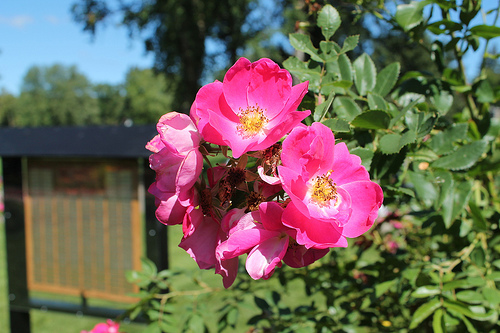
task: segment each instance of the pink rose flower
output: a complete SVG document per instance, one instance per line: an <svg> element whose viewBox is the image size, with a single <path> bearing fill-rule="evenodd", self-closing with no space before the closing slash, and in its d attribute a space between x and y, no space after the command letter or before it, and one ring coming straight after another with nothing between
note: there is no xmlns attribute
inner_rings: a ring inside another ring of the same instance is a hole
<svg viewBox="0 0 500 333"><path fill-rule="evenodd" d="M203 163L203 158L199 148L201 137L191 119L187 115L171 112L162 116L157 126L159 134L145 146L154 153L150 156L150 166L156 173L156 181L149 187L149 192L155 195L157 208L156 215L159 221L166 224L177 224L181 223L188 207L193 204L194 198L193 186L201 174Z"/></svg>
<svg viewBox="0 0 500 333"><path fill-rule="evenodd" d="M234 258L246 253L248 253L246 264L246 270L253 279L258 279L262 278L267 279L272 275L276 266L280 267L283 258L287 250L289 242L289 237L294 233L293 229L285 227L281 222L282 209L276 202L266 202L259 205L259 210L245 214L243 209L239 210L234 210L237 221L229 232L228 239L220 244L217 248L217 254L220 258L227 259Z"/></svg>
<svg viewBox="0 0 500 333"><path fill-rule="evenodd" d="M112 321L113 320L108 319L105 323L100 323L95 326L91 331L81 331L81 333L120 333L119 330L119 324Z"/></svg>
<svg viewBox="0 0 500 333"><path fill-rule="evenodd" d="M291 74L269 59L261 59L253 63L244 58L240 58L228 71L225 76L223 82L216 81L201 88L191 108L191 116L203 137L208 142L223 146L229 146L232 150L233 157L237 158L249 151L261 150L271 146L309 115L310 111L297 111L297 108L307 91L308 82L292 86Z"/></svg>
<svg viewBox="0 0 500 333"><path fill-rule="evenodd" d="M347 247L346 237L354 238L367 231L373 224L383 200L383 194L380 186L369 179L369 175L358 156L350 154L344 143L335 144L334 136L331 130L321 123L314 123L309 127L296 127L284 141L281 154L282 166L278 167L280 178L284 189L291 199L283 214L283 224L297 231L296 242L309 248Z"/></svg>
<svg viewBox="0 0 500 333"><path fill-rule="evenodd" d="M296 243L293 239L296 233L293 229L286 226L282 223L283 208L276 202L265 202L260 204L258 211L249 212L245 214L243 209L234 209L228 213L233 221L232 226L228 233L227 240L218 245L216 255L225 260L236 258L240 255L248 253L245 266L248 273L254 279L267 279L271 277L276 267L282 267L282 261L292 267L302 267L308 265L324 256L329 250L317 249L308 249Z"/></svg>

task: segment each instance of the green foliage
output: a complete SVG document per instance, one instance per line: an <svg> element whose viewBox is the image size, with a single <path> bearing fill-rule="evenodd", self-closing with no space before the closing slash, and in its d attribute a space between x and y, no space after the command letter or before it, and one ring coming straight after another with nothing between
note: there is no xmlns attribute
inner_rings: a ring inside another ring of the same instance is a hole
<svg viewBox="0 0 500 333"><path fill-rule="evenodd" d="M76 67L66 67L59 65L55 65L48 67L32 66L24 78L21 94L17 97L4 91L0 92L0 126L56 126L79 125L119 125L127 121L137 124L153 124L172 107L174 96L172 92L166 93L172 83L168 82L163 74L155 74L153 70L133 68L128 71L124 84L113 85L109 84L91 84L85 76L77 71Z"/></svg>
<svg viewBox="0 0 500 333"><path fill-rule="evenodd" d="M97 28L110 22L119 22L129 29L131 35L138 36L144 40L145 51L154 54L155 60L154 66L156 71L164 73L173 84L169 89L175 93L174 108L180 112L188 112L204 75L210 77L217 71L235 62L242 53L262 53L263 45L268 49L279 49L273 54L280 56L279 48L269 42L283 20L282 12L288 1L275 1L273 6L265 5L262 1L252 0L182 1L162 0L145 1L131 0L127 1L105 0L94 1L82 0L74 0L72 11L73 19L82 26L84 30L96 35ZM215 48L205 48L208 43L219 46ZM221 67L221 60L225 62Z"/></svg>
<svg viewBox="0 0 500 333"><path fill-rule="evenodd" d="M141 124L153 123L157 122L160 117L172 108L173 94L167 94L167 82L163 74L155 75L151 69L142 69L133 68L128 72L125 85L126 97L126 107L124 113L125 117L134 121L134 123Z"/></svg>
<svg viewBox="0 0 500 333"><path fill-rule="evenodd" d="M462 60L465 51L477 49L477 40L489 41L499 33L495 27L471 26L470 22L481 11L480 1L455 2L431 0L400 5L394 13L377 6L374 13L392 27L407 33L408 38L425 50L434 63L437 74L423 69L403 72L404 64L391 63L380 68L367 52L350 56L358 37L335 38L342 29L341 16L333 6L325 5L316 16L324 40L318 41L305 32L290 35L291 45L308 56L304 59L289 57L283 65L300 81L309 80L310 91L301 107L311 109L312 115L306 122L320 121L332 129L337 139L346 143L352 153L358 155L374 180L380 183L384 191L384 207L376 223L368 233L349 242L348 248L332 249L329 254L314 264L300 269L280 268L269 281L249 281L245 275L239 276L235 286L228 290L219 291L200 282L198 291L171 291L156 297L167 297L172 320L179 318L174 297L196 293L205 295L194 300L192 304L206 303L215 304L210 319L193 310L180 325L180 331L198 330L211 332L242 331L238 318L244 306L256 314L246 321L247 329L256 332L493 332L498 330L500 305L500 236L498 223L500 219L500 151L500 119L492 117L491 106L498 101L499 83L489 78L484 70L472 83L467 81ZM451 40L426 43L424 36L430 32L437 35L451 33ZM437 24L424 16L426 5L442 15ZM445 53L459 65L453 68L442 60ZM215 329L209 324L214 321L220 324ZM461 17L459 22L452 21L450 17ZM149 286L154 276L142 284ZM498 18L499 8L492 11Z"/></svg>
<svg viewBox="0 0 500 333"><path fill-rule="evenodd" d="M37 126L60 125L73 125L94 124L98 123L99 115L99 110L96 101L92 96L92 88L91 84L85 76L77 71L75 66L67 67L60 65L55 65L48 67L41 67L35 66L29 69L23 81L21 89L21 93L18 99L18 109L12 120L12 124L16 126Z"/></svg>

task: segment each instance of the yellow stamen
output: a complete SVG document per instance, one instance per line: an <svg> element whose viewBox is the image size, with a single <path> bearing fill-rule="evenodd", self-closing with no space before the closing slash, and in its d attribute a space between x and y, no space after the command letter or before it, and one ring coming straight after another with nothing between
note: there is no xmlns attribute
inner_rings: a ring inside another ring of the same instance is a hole
<svg viewBox="0 0 500 333"><path fill-rule="evenodd" d="M333 171L334 170L329 170L327 173L321 176L317 176L313 181L314 182L312 188L311 198L318 206L322 207L330 205L330 201L335 199L335 204L337 200L337 194L336 185L330 177Z"/></svg>
<svg viewBox="0 0 500 333"><path fill-rule="evenodd" d="M257 105L256 107L250 106L244 110L240 109L239 117L240 119L240 123L237 127L237 131L244 139L251 138L258 134L267 123L268 119L264 114L263 110Z"/></svg>

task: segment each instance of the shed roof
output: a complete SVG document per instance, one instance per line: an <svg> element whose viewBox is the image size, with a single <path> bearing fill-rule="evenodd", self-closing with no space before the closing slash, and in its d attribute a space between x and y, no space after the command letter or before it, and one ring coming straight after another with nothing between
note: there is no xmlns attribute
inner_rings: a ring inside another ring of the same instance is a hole
<svg viewBox="0 0 500 333"><path fill-rule="evenodd" d="M128 158L147 157L151 154L145 147L146 143L157 134L155 125L128 126L120 126L41 127L21 128L0 128L0 156L11 157L20 157L24 156L33 157L49 156L54 157L95 157Z"/></svg>

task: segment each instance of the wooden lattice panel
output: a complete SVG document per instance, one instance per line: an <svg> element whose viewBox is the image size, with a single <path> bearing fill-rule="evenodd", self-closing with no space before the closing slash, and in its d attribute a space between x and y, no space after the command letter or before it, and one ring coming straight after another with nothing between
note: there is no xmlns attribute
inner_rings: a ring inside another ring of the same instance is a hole
<svg viewBox="0 0 500 333"><path fill-rule="evenodd" d="M141 252L141 224L138 193L138 167L136 161L106 161L33 159L27 162L27 181L24 185L28 282L29 290L55 293L124 302L133 300L127 293L137 292L137 288L126 281L125 271L139 269Z"/></svg>

